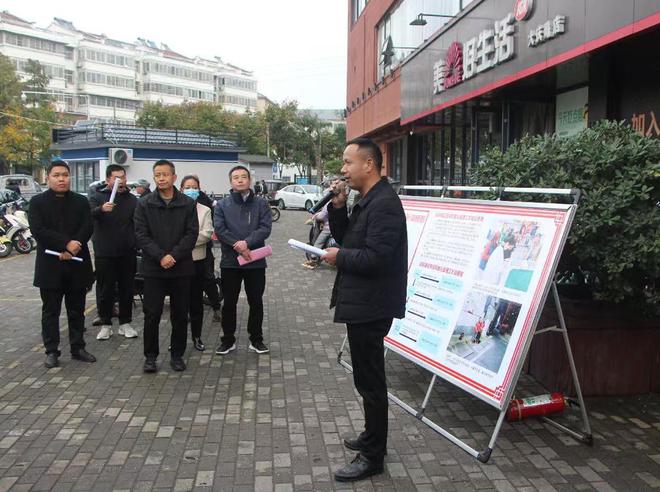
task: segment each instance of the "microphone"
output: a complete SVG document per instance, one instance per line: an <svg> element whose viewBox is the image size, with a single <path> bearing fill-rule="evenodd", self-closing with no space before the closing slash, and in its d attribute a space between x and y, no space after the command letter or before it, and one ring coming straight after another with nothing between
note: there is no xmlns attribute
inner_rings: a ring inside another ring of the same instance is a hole
<svg viewBox="0 0 660 492"><path fill-rule="evenodd" d="M325 205L332 200L332 199L337 193L331 189L330 189L319 201L307 210L311 214L315 214L322 210ZM339 181L346 181L346 178L340 178Z"/></svg>

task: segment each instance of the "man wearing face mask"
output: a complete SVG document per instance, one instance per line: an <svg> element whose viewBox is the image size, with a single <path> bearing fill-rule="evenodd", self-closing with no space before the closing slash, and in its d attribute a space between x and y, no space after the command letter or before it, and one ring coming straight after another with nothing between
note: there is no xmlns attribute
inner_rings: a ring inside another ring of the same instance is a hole
<svg viewBox="0 0 660 492"><path fill-rule="evenodd" d="M133 218L138 199L126 189L126 174L123 167L115 164L106 167L106 182L98 186L90 192L89 199L94 226L93 243L94 247L97 288L97 303L99 316L101 320L101 327L97 335L97 340L108 340L112 334L112 311L115 299L115 293L119 292L119 327L117 333L128 338L137 338L137 331L131 326L133 301L133 287L136 268L136 245ZM113 187L116 180L120 182L114 201L110 202Z"/></svg>

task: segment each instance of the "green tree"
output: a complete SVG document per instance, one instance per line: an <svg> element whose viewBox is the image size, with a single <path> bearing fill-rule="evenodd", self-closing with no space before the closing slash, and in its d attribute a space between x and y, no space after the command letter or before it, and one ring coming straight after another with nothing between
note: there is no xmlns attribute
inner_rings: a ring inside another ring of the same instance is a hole
<svg viewBox="0 0 660 492"><path fill-rule="evenodd" d="M39 62L31 59L28 59L25 70L28 78L23 85L23 90L25 94L25 102L27 106L47 103L51 99L48 95L43 93L47 91L49 80L44 68Z"/></svg>
<svg viewBox="0 0 660 492"><path fill-rule="evenodd" d="M138 111L137 125L155 128L182 129L213 135L226 134L236 134L239 145L248 153L259 154L269 154L282 166L296 166L299 174L310 176L312 167L317 168L317 175L322 179L326 161L340 158L344 148L345 136L345 128L333 131L315 115L308 111L300 112L296 101L286 101L281 104L273 104L263 114L247 112L243 114L226 111L219 105L206 102L185 103L180 105L166 106L161 103L147 103Z"/></svg>
<svg viewBox="0 0 660 492"><path fill-rule="evenodd" d="M21 92L23 87L15 72L12 62L4 55L0 54L0 111L6 111L8 108L20 106L21 102ZM0 115L0 125L8 118L4 115Z"/></svg>
<svg viewBox="0 0 660 492"><path fill-rule="evenodd" d="M0 125L0 166L3 172L11 172L18 169L30 171L48 159L52 153L50 149L50 130L51 122L56 122L57 116L52 107L51 98L46 94L26 94L26 102L21 101L21 91L38 92L45 92L48 85L48 78L45 74L42 65L30 60L26 69L28 78L25 84L20 82L10 61L0 54Z"/></svg>
<svg viewBox="0 0 660 492"><path fill-rule="evenodd" d="M472 170L472 177L475 184L487 186L537 187L542 188L579 188L582 192L575 218L558 269L562 276L588 288L597 299L630 304L657 315L660 311L660 211L660 140L638 135L628 124L603 121L569 138L550 136L526 136L503 153L495 148L486 153L485 160Z"/></svg>

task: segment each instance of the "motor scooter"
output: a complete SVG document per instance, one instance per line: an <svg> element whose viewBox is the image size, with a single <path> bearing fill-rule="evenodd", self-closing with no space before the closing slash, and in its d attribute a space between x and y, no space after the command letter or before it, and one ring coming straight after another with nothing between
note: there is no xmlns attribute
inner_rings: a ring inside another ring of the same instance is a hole
<svg viewBox="0 0 660 492"><path fill-rule="evenodd" d="M6 235L10 240L14 248L18 252L22 254L29 254L36 246L36 242L32 236L29 226L25 218L19 218L19 214L25 214L21 211L18 211L14 214L8 213L4 215L3 219L5 223L5 227Z"/></svg>
<svg viewBox="0 0 660 492"><path fill-rule="evenodd" d="M6 257L10 255L13 247L11 240L6 236L4 228L0 224L0 258Z"/></svg>

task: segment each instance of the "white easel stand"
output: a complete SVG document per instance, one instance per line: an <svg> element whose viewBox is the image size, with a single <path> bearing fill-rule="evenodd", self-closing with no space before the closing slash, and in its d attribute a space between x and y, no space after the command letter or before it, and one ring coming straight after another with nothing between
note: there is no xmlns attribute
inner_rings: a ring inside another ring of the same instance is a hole
<svg viewBox="0 0 660 492"><path fill-rule="evenodd" d="M548 417L541 417L542 420L574 438L579 441L588 445L593 445L593 439L590 424L577 373L559 297L556 284L553 280L551 287L559 321L560 327L553 326L535 331L534 336L549 332L558 332L562 333L570 366L573 381L578 400L583 422L583 428L582 432L574 430ZM433 374L422 403L418 410L407 404L390 392L388 392L388 398L393 402L435 431L480 461L486 463L490 457L505 418L510 399L506 403L500 413L490 440L487 447L482 451L477 450L428 418L424 414L437 378L437 374ZM346 334L338 352L337 362L352 373L352 366L341 358L347 341ZM386 347L385 354L389 351Z"/></svg>

